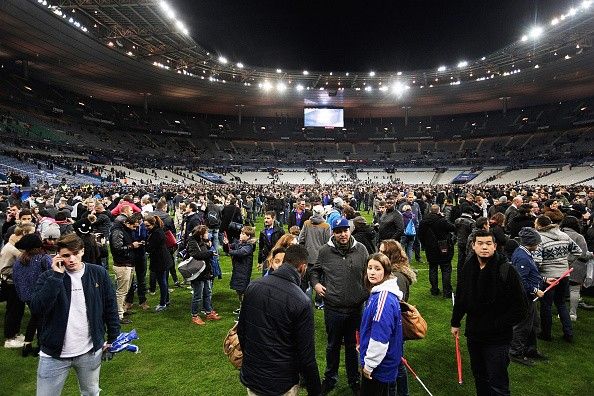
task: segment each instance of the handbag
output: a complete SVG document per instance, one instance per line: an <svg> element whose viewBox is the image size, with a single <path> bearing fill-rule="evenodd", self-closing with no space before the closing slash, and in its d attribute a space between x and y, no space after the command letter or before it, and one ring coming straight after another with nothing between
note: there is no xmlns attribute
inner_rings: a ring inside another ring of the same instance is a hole
<svg viewBox="0 0 594 396"><path fill-rule="evenodd" d="M183 276L186 281L190 281L194 280L205 270L206 266L205 262L202 260L198 260L193 257L192 257L180 262L178 265L178 269L179 273Z"/></svg>
<svg viewBox="0 0 594 396"><path fill-rule="evenodd" d="M231 221L229 224L228 229L229 230L237 232L240 232L244 225L240 222ZM237 207L236 207L233 213L232 218L233 219L234 218L237 211Z"/></svg>
<svg viewBox="0 0 594 396"><path fill-rule="evenodd" d="M427 333L427 324L416 307L400 300L403 336L404 340L412 340L421 339L425 337Z"/></svg>
<svg viewBox="0 0 594 396"><path fill-rule="evenodd" d="M237 323L235 323L233 327L229 330L223 341L223 351L231 363L236 369L240 369L242 365L243 354L237 333Z"/></svg>
<svg viewBox="0 0 594 396"><path fill-rule="evenodd" d="M165 233L165 237L166 241L165 242L168 249L176 248L178 245L177 246L177 241L174 235L171 230L166 230Z"/></svg>

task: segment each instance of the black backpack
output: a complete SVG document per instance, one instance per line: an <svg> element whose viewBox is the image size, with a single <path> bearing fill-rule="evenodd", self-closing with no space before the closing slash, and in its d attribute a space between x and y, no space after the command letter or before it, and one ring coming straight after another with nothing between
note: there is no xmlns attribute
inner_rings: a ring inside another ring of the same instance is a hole
<svg viewBox="0 0 594 396"><path fill-rule="evenodd" d="M219 212L217 210L213 209L207 209L205 220L206 225L211 228L218 227L221 225L221 221Z"/></svg>

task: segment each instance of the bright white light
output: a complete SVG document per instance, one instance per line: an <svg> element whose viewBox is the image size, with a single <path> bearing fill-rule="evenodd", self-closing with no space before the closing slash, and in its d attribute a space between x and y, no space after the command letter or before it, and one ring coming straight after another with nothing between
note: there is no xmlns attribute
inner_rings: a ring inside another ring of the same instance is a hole
<svg viewBox="0 0 594 396"><path fill-rule="evenodd" d="M442 66L438 67L437 71L439 72L443 72L447 70L447 67L445 66Z"/></svg>
<svg viewBox="0 0 594 396"><path fill-rule="evenodd" d="M276 73L280 74L281 72L282 74L282 70L280 69L276 69Z"/></svg>
<svg viewBox="0 0 594 396"><path fill-rule="evenodd" d="M70 22L68 23L73 23L74 21L72 17L71 18L70 17L68 21Z"/></svg>
<svg viewBox="0 0 594 396"><path fill-rule="evenodd" d="M577 10L576 9L572 7L572 8L569 9L568 14L568 15L573 16L577 13Z"/></svg>
<svg viewBox="0 0 594 396"><path fill-rule="evenodd" d="M235 65L239 68L244 68L244 64L240 62L239 62Z"/></svg>
<svg viewBox="0 0 594 396"><path fill-rule="evenodd" d="M175 13L171 7L164 1L161 1L160 4L161 7L164 12L168 18L173 19L175 18Z"/></svg>
<svg viewBox="0 0 594 396"><path fill-rule="evenodd" d="M530 38L535 39L536 39L542 35L544 31L544 29L540 26L535 26L530 29L529 34Z"/></svg>
<svg viewBox="0 0 594 396"><path fill-rule="evenodd" d="M466 61L462 61L457 64L458 69L459 68L463 68L467 66L468 66L468 62Z"/></svg>
<svg viewBox="0 0 594 396"><path fill-rule="evenodd" d="M306 70L304 70L303 73L303 75L309 75L309 72Z"/></svg>
<svg viewBox="0 0 594 396"><path fill-rule="evenodd" d="M376 76L375 75L375 73L376 72L373 71L369 72L369 76L372 77Z"/></svg>
<svg viewBox="0 0 594 396"><path fill-rule="evenodd" d="M398 73L397 71L397 76L401 76L402 74L403 73L399 71Z"/></svg>
<svg viewBox="0 0 594 396"><path fill-rule="evenodd" d="M303 91L304 89L303 85L300 84L296 86L297 91Z"/></svg>
<svg viewBox="0 0 594 396"><path fill-rule="evenodd" d="M264 91L270 91L268 90L272 89L272 84L270 82L266 81L265 80L263 84L262 82L262 89L266 90Z"/></svg>
<svg viewBox="0 0 594 396"><path fill-rule="evenodd" d="M480 59L483 61L487 58L484 56Z"/></svg>
<svg viewBox="0 0 594 396"><path fill-rule="evenodd" d="M287 87L284 83L280 82L278 84L277 82L276 88L278 92L282 92L286 91Z"/></svg>
<svg viewBox="0 0 594 396"><path fill-rule="evenodd" d="M46 6L47 5L47 1L45 0L43 0L42 3L43 6Z"/></svg>
<svg viewBox="0 0 594 396"><path fill-rule="evenodd" d="M386 86L382 86L378 89L383 92L384 92L388 90L388 87Z"/></svg>
<svg viewBox="0 0 594 396"><path fill-rule="evenodd" d="M366 86L365 89L365 91L370 92L371 92L373 88L370 86Z"/></svg>
<svg viewBox="0 0 594 396"><path fill-rule="evenodd" d="M567 55L563 58L567 60L571 59L571 56L570 55Z"/></svg>
<svg viewBox="0 0 594 396"><path fill-rule="evenodd" d="M551 25L553 25L554 26L558 24L559 23L559 19L558 18L554 18L553 20L552 18Z"/></svg>
<svg viewBox="0 0 594 396"><path fill-rule="evenodd" d="M184 24L182 24L184 23L178 20L176 20L175 23L176 27L180 30L184 30L185 28Z"/></svg>
<svg viewBox="0 0 594 396"><path fill-rule="evenodd" d="M108 44L109 47L113 47L114 45L114 43L110 41Z"/></svg>
<svg viewBox="0 0 594 396"><path fill-rule="evenodd" d="M223 64L227 64L228 62L228 60L223 56L219 56L218 61Z"/></svg>
<svg viewBox="0 0 594 396"><path fill-rule="evenodd" d="M587 9L591 6L592 2L591 0L584 0L581 5L583 9Z"/></svg>
<svg viewBox="0 0 594 396"><path fill-rule="evenodd" d="M538 64L534 66L535 69L539 69L540 67Z"/></svg>
<svg viewBox="0 0 594 396"><path fill-rule="evenodd" d="M348 72L344 75L348 77L349 76L349 72Z"/></svg>
<svg viewBox="0 0 594 396"><path fill-rule="evenodd" d="M128 51L127 54L129 56L133 56L133 53L130 51Z"/></svg>
<svg viewBox="0 0 594 396"><path fill-rule="evenodd" d="M410 89L410 87L400 82L396 82L396 83L392 85L392 92L398 96L401 96L406 90Z"/></svg>
<svg viewBox="0 0 594 396"><path fill-rule="evenodd" d="M527 35L523 35L521 38L522 43L523 42L526 42L528 40L528 36Z"/></svg>
<svg viewBox="0 0 594 396"><path fill-rule="evenodd" d="M189 31L188 29L184 27L182 30L182 33L185 35L189 35Z"/></svg>

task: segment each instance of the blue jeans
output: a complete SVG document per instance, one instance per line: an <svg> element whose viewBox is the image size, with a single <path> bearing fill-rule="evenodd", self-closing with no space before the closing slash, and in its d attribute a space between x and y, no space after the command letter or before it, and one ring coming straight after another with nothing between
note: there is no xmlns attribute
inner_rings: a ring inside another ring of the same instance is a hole
<svg viewBox="0 0 594 396"><path fill-rule="evenodd" d="M191 312L193 316L198 315L201 308L207 313L210 313L212 310L212 281L208 280L193 280L191 283L193 290L193 294L191 302Z"/></svg>
<svg viewBox="0 0 594 396"><path fill-rule="evenodd" d="M95 352L91 351L85 354L72 358L56 358L40 356L39 361L37 375L37 396L49 396L60 395L71 366L75 369L79 384L80 393L84 396L98 396L100 392L99 383L102 349Z"/></svg>
<svg viewBox="0 0 594 396"><path fill-rule="evenodd" d="M349 385L353 385L359 382L359 371L358 354L356 350L356 331L359 329L361 321L361 312L357 310L349 313L345 313L333 310L326 306L324 312L325 326L327 335L326 362L325 380L332 386L336 385L338 378L338 372L342 343L344 338L346 372Z"/></svg>
<svg viewBox="0 0 594 396"><path fill-rule="evenodd" d="M168 276L168 271L160 271L155 273L156 280L159 286L160 296L160 300L159 305L163 306L169 303L170 299L169 298L169 291L167 282Z"/></svg>
<svg viewBox="0 0 594 396"><path fill-rule="evenodd" d="M413 248L416 236L411 236L403 235L400 242L407 255L409 263L410 264L412 263L413 255Z"/></svg>
<svg viewBox="0 0 594 396"><path fill-rule="evenodd" d="M401 360L397 369L398 370L395 382L389 384L389 396L409 396L407 370L405 364ZM404 342L402 350L404 355Z"/></svg>
<svg viewBox="0 0 594 396"><path fill-rule="evenodd" d="M218 253L221 244L219 242L219 229L217 228L213 228L215 229L209 229L209 231L211 235L211 239L212 243Z"/></svg>
<svg viewBox="0 0 594 396"><path fill-rule="evenodd" d="M565 277L560 281L558 285L547 292L541 299L540 311L541 327L541 334L547 337L551 337L552 319L552 305L555 304L561 322L564 336L573 336L572 326L569 314L569 311L565 303L565 297L568 293L569 287L569 278Z"/></svg>

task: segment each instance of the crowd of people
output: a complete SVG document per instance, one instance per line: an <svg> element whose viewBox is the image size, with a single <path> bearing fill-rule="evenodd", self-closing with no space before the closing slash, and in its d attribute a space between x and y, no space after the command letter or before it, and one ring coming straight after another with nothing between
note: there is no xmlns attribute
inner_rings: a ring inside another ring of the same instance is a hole
<svg viewBox="0 0 594 396"><path fill-rule="evenodd" d="M3 247L0 253L1 292L6 303L4 326L5 348L22 348L22 356L39 356L38 394L60 394L69 367L76 367L82 393L98 395L99 360L124 325L132 323L131 312L136 297L139 308L148 311L147 293L160 294L156 312L167 310L171 302L170 286L184 286L175 263L190 258L204 262L204 269L188 282L193 292L188 318L198 326L220 319L212 280L223 277L218 258L224 254L231 256L230 288L238 294L237 329L244 356L240 378L250 395L296 395L301 384L311 395L328 394L337 386L341 350L344 345L347 382L355 395L408 395L407 371L401 359L404 345L400 302L408 300L412 292L421 294L424 286L415 285L423 250L430 270L427 291L436 298L453 299L452 336L459 337L462 317L466 316L466 334L477 395L509 395L508 362L531 366L547 358L537 350L537 340L552 341L552 304L556 305L565 342L574 342L572 323L578 319L578 308L593 309L580 299L583 286L592 284L594 236L591 212L594 202L594 189L579 187L468 186L346 185L180 185L53 187L46 184L34 187L25 198L20 190L5 189L0 196ZM313 309L323 309L326 337L326 367L321 379L315 357ZM25 306L32 312L24 335L20 335ZM457 245L457 285L452 285L452 262ZM254 224L261 215L264 226L257 234ZM108 272L115 274L115 283L109 279ZM252 274L255 263L260 273Z"/></svg>

